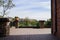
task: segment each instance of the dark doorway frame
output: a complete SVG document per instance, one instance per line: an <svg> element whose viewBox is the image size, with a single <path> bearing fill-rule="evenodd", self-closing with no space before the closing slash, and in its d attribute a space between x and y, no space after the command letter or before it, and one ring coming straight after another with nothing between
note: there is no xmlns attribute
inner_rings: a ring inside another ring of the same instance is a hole
<svg viewBox="0 0 60 40"><path fill-rule="evenodd" d="M51 27L51 33L55 35L57 33L57 0L51 0L51 20L52 20L52 27ZM55 24L55 27L53 26ZM55 23L53 21L55 21ZM52 31L55 30L55 31ZM53 15L53 14L55 14ZM55 16L53 17L53 16Z"/></svg>

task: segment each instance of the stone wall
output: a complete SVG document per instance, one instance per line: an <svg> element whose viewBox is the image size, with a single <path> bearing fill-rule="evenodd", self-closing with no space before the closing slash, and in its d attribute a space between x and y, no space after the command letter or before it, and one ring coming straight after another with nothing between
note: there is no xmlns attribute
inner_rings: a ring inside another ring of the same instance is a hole
<svg viewBox="0 0 60 40"><path fill-rule="evenodd" d="M45 28L44 24L44 20L39 20L40 29L41 28Z"/></svg>
<svg viewBox="0 0 60 40"><path fill-rule="evenodd" d="M9 34L10 27L9 26L9 19L7 18L0 18L0 37L8 36Z"/></svg>

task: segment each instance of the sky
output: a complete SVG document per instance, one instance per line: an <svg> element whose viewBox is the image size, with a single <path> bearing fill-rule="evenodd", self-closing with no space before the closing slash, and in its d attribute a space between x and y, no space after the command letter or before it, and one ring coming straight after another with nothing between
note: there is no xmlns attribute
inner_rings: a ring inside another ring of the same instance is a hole
<svg viewBox="0 0 60 40"><path fill-rule="evenodd" d="M52 0L13 0L14 5L15 3L15 7L13 7L13 8L9 10L9 14L7 16L13 17L17 16L21 18L23 18L27 17L31 19L43 20L47 20L47 19L51 18L51 2L50 1Z"/></svg>

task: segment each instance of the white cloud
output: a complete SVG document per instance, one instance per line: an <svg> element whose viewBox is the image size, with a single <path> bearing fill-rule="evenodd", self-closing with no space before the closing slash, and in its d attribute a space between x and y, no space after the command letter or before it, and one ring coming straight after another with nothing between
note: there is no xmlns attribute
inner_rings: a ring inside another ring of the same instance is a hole
<svg viewBox="0 0 60 40"><path fill-rule="evenodd" d="M35 11L25 10L26 9L39 7L42 7L50 10L51 9L51 5L50 1L48 1L36 2L36 0L35 1L33 0L16 0L18 1L14 0L16 1L14 2L16 5L16 7L12 8L10 11L10 12L9 16L13 16L12 17L16 16L23 17L21 18L27 17L36 19L41 20L39 19L46 20L51 17L51 12L49 11L44 11L42 12L40 11L36 12L38 11L33 12ZM18 5L18 6L17 7L17 5Z"/></svg>
<svg viewBox="0 0 60 40"><path fill-rule="evenodd" d="M23 11L25 10L23 9L33 8L38 7L42 7L47 9L51 9L50 1L46 2L35 2L31 3L31 1L29 5L24 4L26 5L23 6L15 7L11 10ZM19 2L19 4L20 4L20 3Z"/></svg>
<svg viewBox="0 0 60 40"><path fill-rule="evenodd" d="M38 12L26 11L17 11L19 12L13 11L15 12L10 12L9 16L14 15L11 17L19 16L17 17L23 18L27 17L33 19L42 20L46 20L50 18L51 18L51 13L46 11L47 12ZM13 13L13 14L12 15L12 13Z"/></svg>

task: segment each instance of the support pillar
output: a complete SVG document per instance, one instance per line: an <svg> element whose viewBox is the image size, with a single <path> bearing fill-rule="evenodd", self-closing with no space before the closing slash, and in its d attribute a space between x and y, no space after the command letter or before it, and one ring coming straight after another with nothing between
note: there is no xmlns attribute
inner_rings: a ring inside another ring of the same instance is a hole
<svg viewBox="0 0 60 40"><path fill-rule="evenodd" d="M60 0L51 0L51 9L52 13L51 11L52 15L52 34L54 34L56 36L60 38Z"/></svg>
<svg viewBox="0 0 60 40"><path fill-rule="evenodd" d="M40 20L39 22L40 28L44 28L44 20Z"/></svg>

